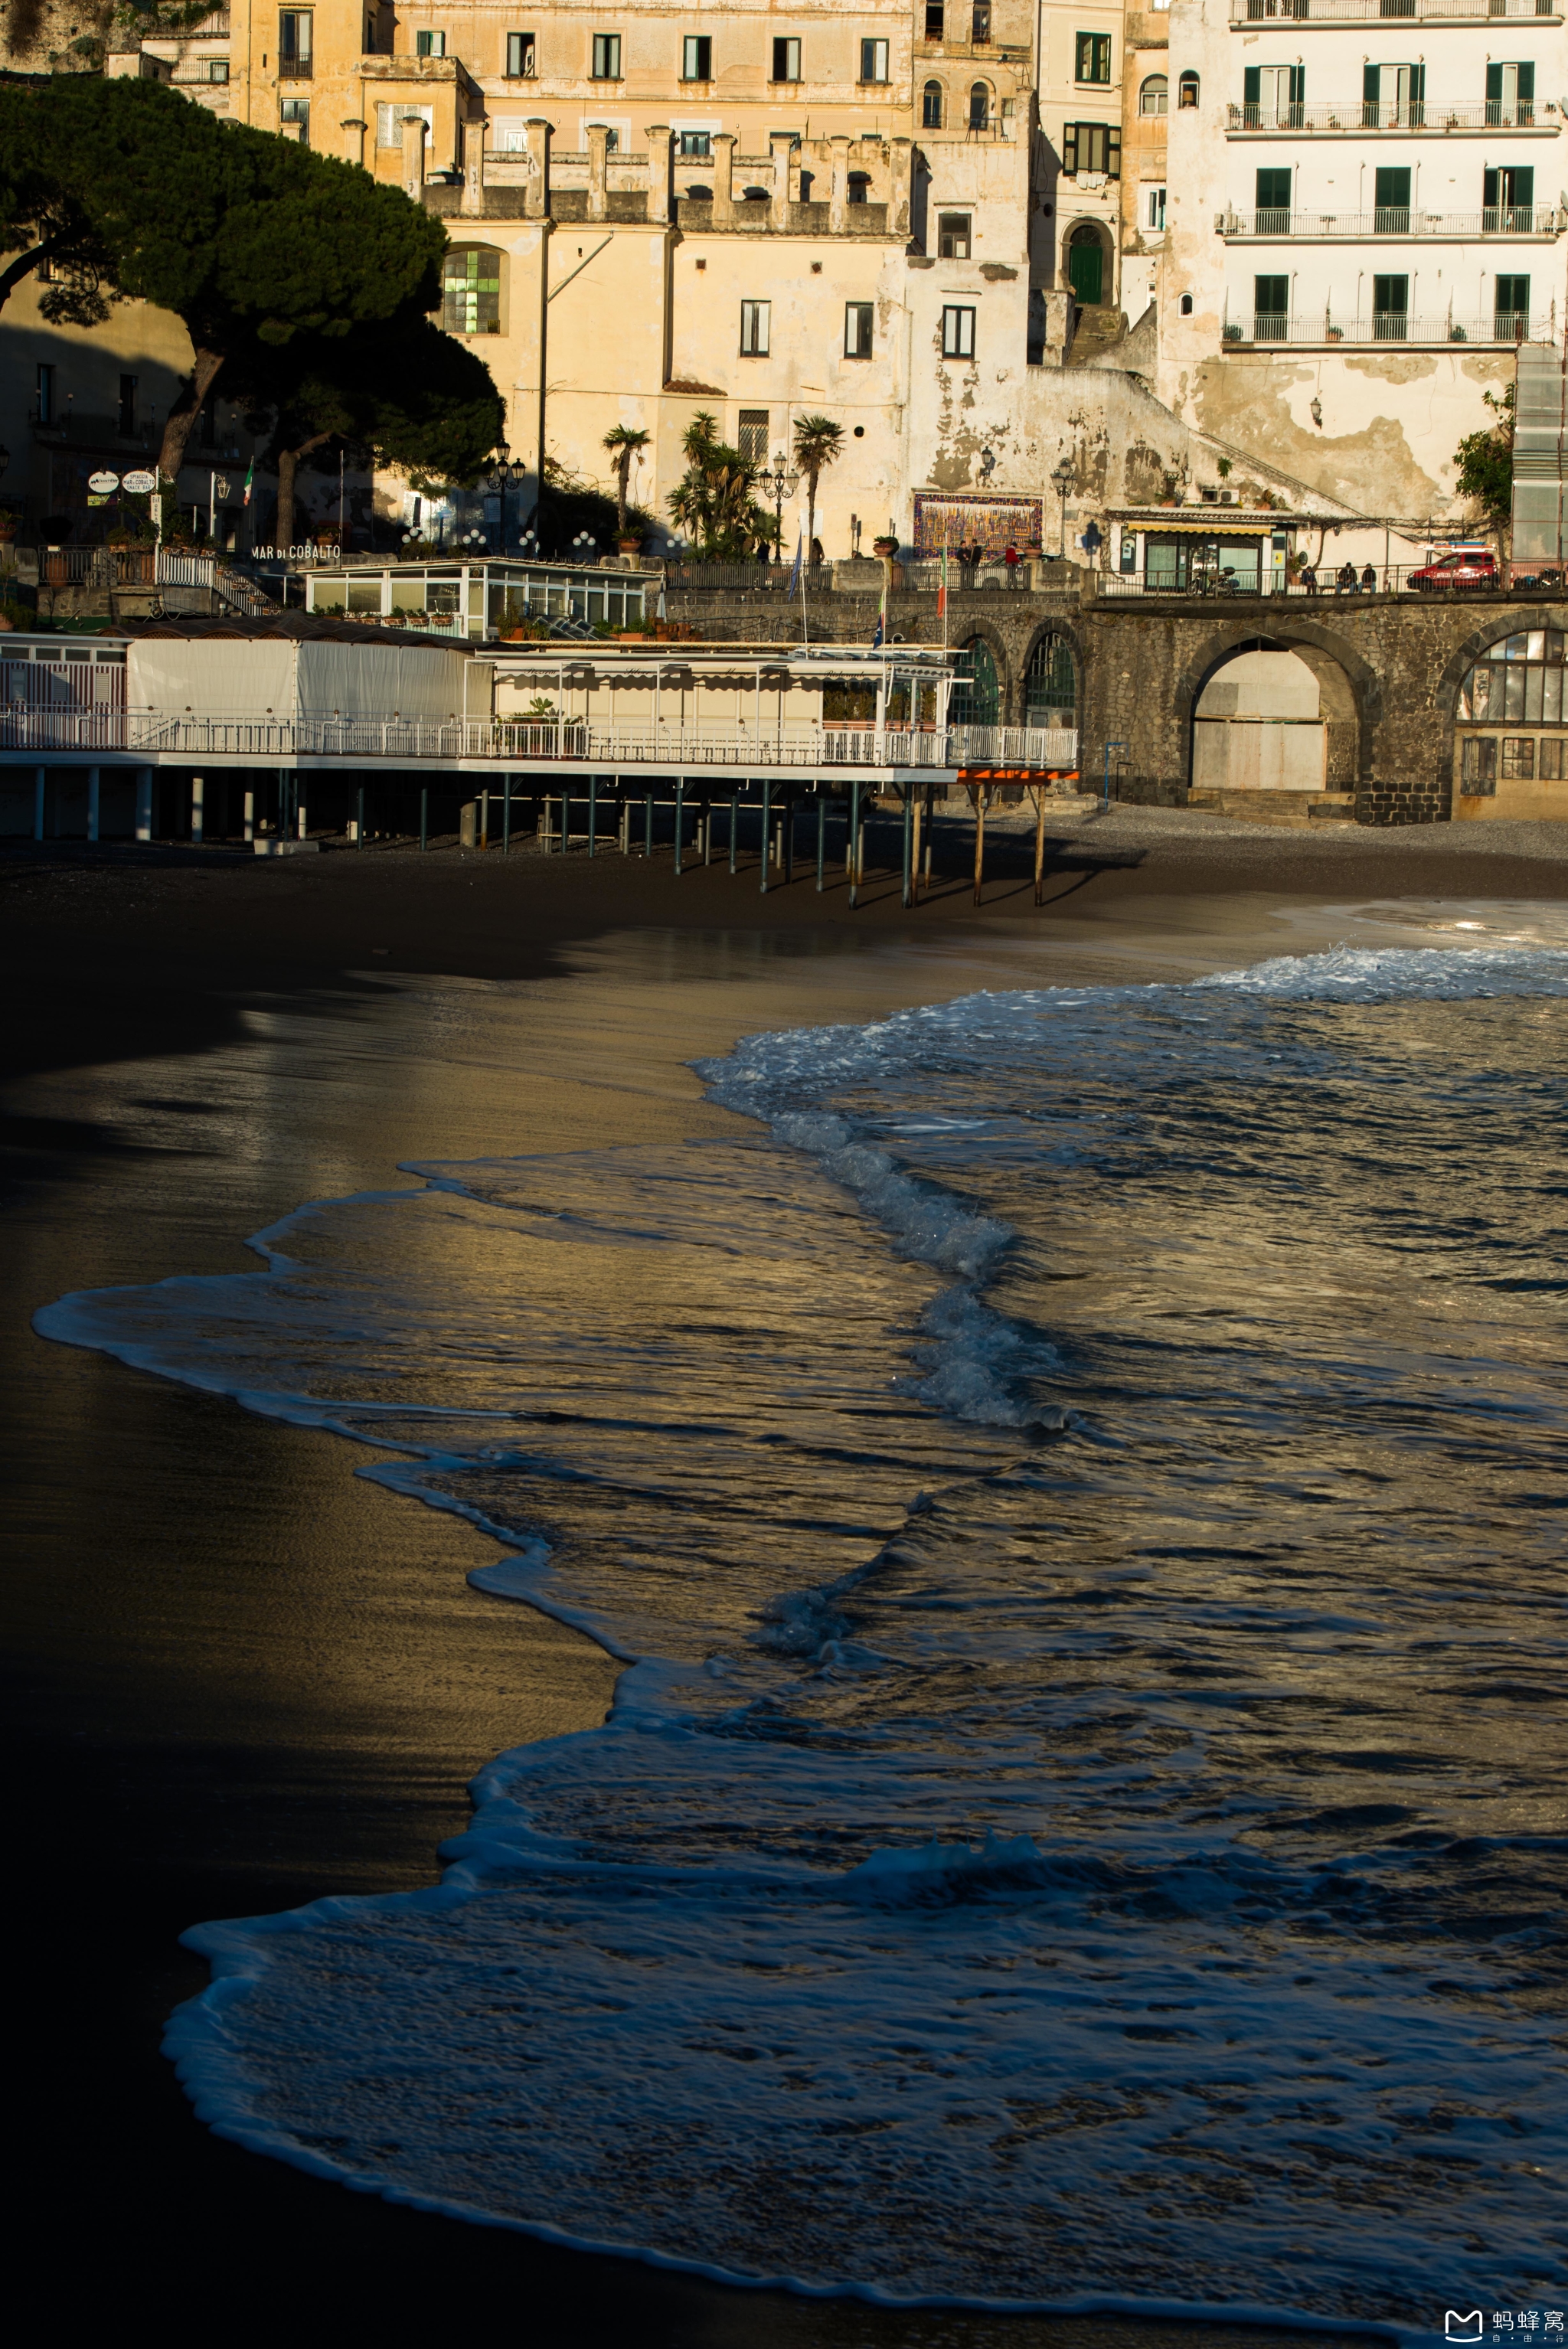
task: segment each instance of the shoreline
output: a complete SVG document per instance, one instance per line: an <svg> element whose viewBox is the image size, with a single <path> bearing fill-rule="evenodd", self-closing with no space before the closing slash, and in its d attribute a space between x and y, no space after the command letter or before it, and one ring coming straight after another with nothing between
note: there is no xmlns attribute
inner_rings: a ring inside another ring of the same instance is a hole
<svg viewBox="0 0 1568 2349"><path fill-rule="evenodd" d="M78 2275L75 2307L119 2304L129 2282L187 2314L263 2267L255 2302L374 2320L448 2307L453 2269L498 2308L523 2287L548 2339L766 2344L1013 2344L1027 2349L1158 2349L1199 2339L1196 2323L892 2312L720 2286L373 2202L222 2144L196 2123L156 2048L162 2017L205 1978L174 1937L201 1919L283 1909L333 1890L395 1889L436 1880L435 1844L464 1821L463 1779L500 1747L594 1718L617 1670L576 1633L466 1588L482 1538L353 1477L363 1453L29 1335L31 1309L81 1286L253 1266L244 1237L322 1191L402 1182L396 1162L734 1133L685 1063L757 1027L856 1017L977 987L1179 977L1304 946L1284 915L1357 897L1568 898L1568 854L1417 849L1356 858L1286 833L1233 855L1145 846L1138 864L1057 864L1072 908L1018 920L995 906L876 910L823 919L810 882L765 902L727 874L670 874L438 854L401 879L395 854L256 864L186 859L139 869L53 854L0 864L18 1030L5 1127L12 1237L3 1340L16 1451L14 1764L33 1815L56 1822L35 1865L41 1898L21 1999L33 2015L41 2229L60 2222L58 2180L90 2142L113 2179L100 2282ZM521 990L531 1024L521 1059L486 1017L493 979ZM1232 2349L1304 2335L1243 2325L1222 2333Z"/></svg>

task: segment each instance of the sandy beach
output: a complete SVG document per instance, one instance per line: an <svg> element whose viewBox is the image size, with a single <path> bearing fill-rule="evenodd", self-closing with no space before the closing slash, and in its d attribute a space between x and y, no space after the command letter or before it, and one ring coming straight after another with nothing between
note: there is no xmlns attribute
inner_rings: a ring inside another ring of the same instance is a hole
<svg viewBox="0 0 1568 2349"><path fill-rule="evenodd" d="M157 2047L167 2013L206 1978L176 1938L194 1920L281 1909L330 1894L431 1883L438 1842L463 1827L466 1780L497 1750L601 1720L615 1670L584 1638L464 1583L496 1546L459 1524L356 1480L345 1447L33 1336L32 1311L65 1290L246 1268L243 1238L309 1198L399 1184L398 1162L594 1149L735 1133L686 1064L758 1030L863 1019L981 988L1174 978L1336 943L1436 940L1477 905L1546 911L1568 898L1568 828L1536 824L1277 834L1220 820L1119 809L1053 829L1044 908L1034 909L1026 843L999 844L979 913L961 872L905 914L894 874L874 875L858 913L808 874L763 898L755 876L630 861L377 849L259 864L232 853L16 846L0 864L8 993L1 1364L8 1425L7 1730L27 1903L13 1951L35 2230L57 2240L67 2212L82 2254L47 2277L50 2318L64 2330L136 2306L183 2325L243 2306L249 2323L409 2328L480 2306L542 2342L1060 2349L1156 2349L1215 2335L1212 2326L897 2313L731 2291L357 2198L225 2145L197 2125ZM1292 2336L1236 2327L1235 2349Z"/></svg>

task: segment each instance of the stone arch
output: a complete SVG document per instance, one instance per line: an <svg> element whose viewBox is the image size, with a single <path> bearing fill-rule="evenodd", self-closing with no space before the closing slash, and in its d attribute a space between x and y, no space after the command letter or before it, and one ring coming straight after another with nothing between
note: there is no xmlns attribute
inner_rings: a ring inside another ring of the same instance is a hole
<svg viewBox="0 0 1568 2349"><path fill-rule="evenodd" d="M1370 772L1372 732L1382 713L1382 679L1353 645L1329 627L1291 617L1265 634L1240 623L1217 633L1177 680L1174 696L1176 714L1184 730L1186 777L1190 787L1192 781L1198 704L1215 674L1240 653L1250 651L1291 652L1302 659L1318 679L1324 715L1332 724L1356 727L1344 766L1349 770L1336 778L1339 787L1361 791Z"/></svg>
<svg viewBox="0 0 1568 2349"><path fill-rule="evenodd" d="M1562 608L1515 606L1472 629L1456 648L1438 678L1434 696L1438 715L1451 725L1454 719L1460 689L1468 670L1491 647L1511 635L1534 629L1568 629L1568 612Z"/></svg>
<svg viewBox="0 0 1568 2349"><path fill-rule="evenodd" d="M1061 282L1071 293L1075 300L1090 306L1108 304L1115 298L1115 248L1108 224L1102 220L1082 216L1065 224L1062 243ZM1095 282L1091 287L1089 270L1081 264L1075 276L1074 252L1088 257L1099 254L1092 271Z"/></svg>
<svg viewBox="0 0 1568 2349"><path fill-rule="evenodd" d="M1016 674L1016 699L1012 722L1022 725L1031 724L1028 704L1029 680L1038 655L1051 638L1064 646L1072 658L1076 688L1076 721L1080 729L1085 707L1086 678L1086 655L1080 634L1063 617L1054 616L1033 630L1024 646Z"/></svg>
<svg viewBox="0 0 1568 2349"><path fill-rule="evenodd" d="M995 714L993 719L954 718L954 723L1006 723L1007 711L1013 706L1014 681L1003 638L998 629L986 622L972 623L963 645L955 649L966 651L975 645L983 646L989 656L995 679L996 696ZM954 701L959 703L959 693L955 688Z"/></svg>

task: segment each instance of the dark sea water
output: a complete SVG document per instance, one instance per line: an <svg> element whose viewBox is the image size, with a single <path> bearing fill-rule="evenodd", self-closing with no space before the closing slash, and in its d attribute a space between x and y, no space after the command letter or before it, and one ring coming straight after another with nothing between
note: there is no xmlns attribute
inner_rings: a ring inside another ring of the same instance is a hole
<svg viewBox="0 0 1568 2349"><path fill-rule="evenodd" d="M754 1037L704 1076L749 1122L732 1142L411 1166L409 1187L312 1204L258 1238L261 1270L66 1298L39 1329L387 1453L363 1473L499 1533L512 1555L471 1578L588 1630L628 1666L604 1728L501 1754L440 1888L197 1930L217 1980L170 2027L170 2048L202 2116L250 2146L404 2199L732 2276L903 2299L1353 2317L1440 2338L1443 2309L1565 2307L1563 1410L1568 955L1491 944L1312 954L1188 984L989 993L860 1026Z"/></svg>

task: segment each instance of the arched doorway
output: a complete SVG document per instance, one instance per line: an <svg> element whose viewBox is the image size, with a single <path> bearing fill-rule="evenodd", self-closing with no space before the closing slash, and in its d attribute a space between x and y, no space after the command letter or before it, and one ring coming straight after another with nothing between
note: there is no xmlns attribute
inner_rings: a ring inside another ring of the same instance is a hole
<svg viewBox="0 0 1568 2349"><path fill-rule="evenodd" d="M1061 636L1047 634L1037 642L1026 671L1024 722L1031 728L1076 730L1078 685L1076 664L1070 644Z"/></svg>
<svg viewBox="0 0 1568 2349"><path fill-rule="evenodd" d="M1493 816L1562 819L1568 815L1568 636L1563 630L1540 627L1501 635L1478 653L1461 679L1456 715L1454 814L1462 819Z"/></svg>
<svg viewBox="0 0 1568 2349"><path fill-rule="evenodd" d="M1197 702L1193 731L1192 792L1258 791L1323 791L1328 781L1328 730L1324 716L1319 676L1295 650L1278 647L1243 648L1222 662L1209 678Z"/></svg>
<svg viewBox="0 0 1568 2349"><path fill-rule="evenodd" d="M1068 280L1075 300L1085 305L1098 305L1109 299L1109 257L1103 232L1094 224L1082 222L1070 232L1068 243Z"/></svg>
<svg viewBox="0 0 1568 2349"><path fill-rule="evenodd" d="M999 722L1000 693L997 673L992 649L983 637L975 636L961 650L963 657L953 689L950 705L950 722L956 726L994 726Z"/></svg>

